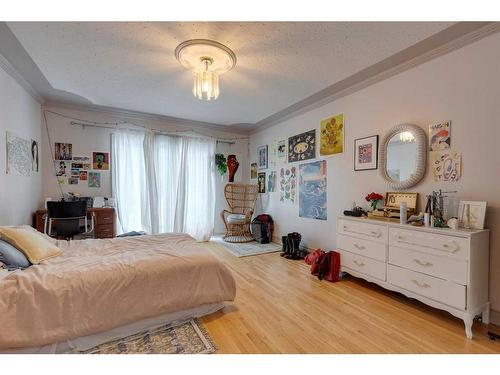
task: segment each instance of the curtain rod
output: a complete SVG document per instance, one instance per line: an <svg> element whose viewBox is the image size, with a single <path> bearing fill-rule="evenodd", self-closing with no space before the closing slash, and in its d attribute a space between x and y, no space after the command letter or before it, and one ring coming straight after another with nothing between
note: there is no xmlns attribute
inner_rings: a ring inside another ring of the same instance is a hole
<svg viewBox="0 0 500 375"><path fill-rule="evenodd" d="M86 127L106 128L115 130L120 129L119 126L132 126L141 128L143 130L151 131L155 133L163 134L168 135L176 135L180 133L192 133L197 134L204 137L212 138L216 139L216 143L222 143L232 145L236 143L235 140L248 140L248 138L246 137L230 139L231 138L221 138L215 137L200 133L194 130L165 131L160 129L150 128L132 123L113 124L112 126L108 124L93 124L74 121L70 121L71 125L76 125ZM142 131L137 129L125 128L126 130L137 131Z"/></svg>

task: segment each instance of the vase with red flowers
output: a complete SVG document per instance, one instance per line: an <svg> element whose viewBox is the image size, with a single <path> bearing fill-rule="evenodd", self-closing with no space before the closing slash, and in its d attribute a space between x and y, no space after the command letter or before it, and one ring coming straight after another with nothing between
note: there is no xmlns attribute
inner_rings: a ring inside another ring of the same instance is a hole
<svg viewBox="0 0 500 375"><path fill-rule="evenodd" d="M383 196L381 194L373 192L370 192L365 198L366 201L369 202L371 207L372 211L376 210L378 202L381 200L383 200Z"/></svg>

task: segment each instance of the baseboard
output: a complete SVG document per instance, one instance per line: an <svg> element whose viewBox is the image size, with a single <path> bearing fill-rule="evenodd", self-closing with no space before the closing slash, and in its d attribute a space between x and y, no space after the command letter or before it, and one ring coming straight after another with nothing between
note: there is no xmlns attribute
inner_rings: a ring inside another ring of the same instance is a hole
<svg viewBox="0 0 500 375"><path fill-rule="evenodd" d="M500 311L495 311L497 310L490 309L490 323L494 324L498 326L500 326Z"/></svg>

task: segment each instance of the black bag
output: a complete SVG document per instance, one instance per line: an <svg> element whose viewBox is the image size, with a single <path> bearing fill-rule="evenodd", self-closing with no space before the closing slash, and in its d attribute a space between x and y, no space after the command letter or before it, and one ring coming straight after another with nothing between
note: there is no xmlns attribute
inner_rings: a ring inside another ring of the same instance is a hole
<svg viewBox="0 0 500 375"><path fill-rule="evenodd" d="M265 214L261 214L252 220L252 233L254 240L262 244L266 244L271 242L272 238L273 220L270 215Z"/></svg>

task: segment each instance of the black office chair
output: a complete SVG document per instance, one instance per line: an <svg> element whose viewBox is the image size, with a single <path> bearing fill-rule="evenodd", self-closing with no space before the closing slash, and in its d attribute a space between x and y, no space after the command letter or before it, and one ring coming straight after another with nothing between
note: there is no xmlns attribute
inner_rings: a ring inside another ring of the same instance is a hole
<svg viewBox="0 0 500 375"><path fill-rule="evenodd" d="M94 229L94 219L93 215L89 226L87 215L87 202L82 200L83 201L47 201L47 213L45 216L44 232L50 236L52 235L52 228L55 219L56 223L56 236L60 238L70 239L77 234L83 234L92 232ZM83 219L84 225L83 229L80 224Z"/></svg>

